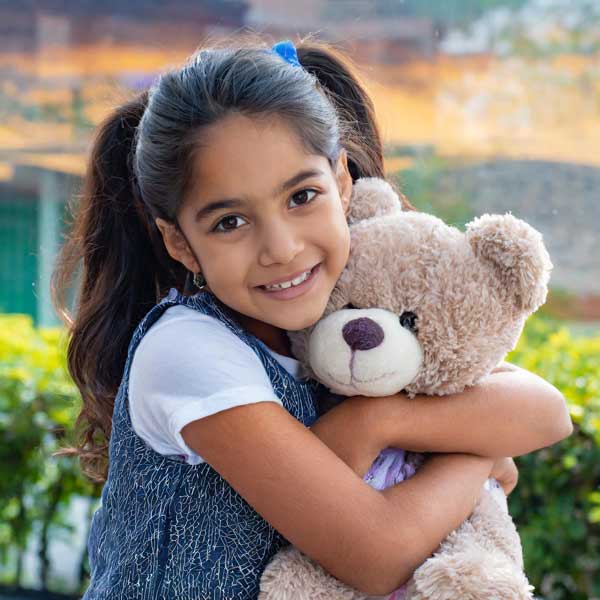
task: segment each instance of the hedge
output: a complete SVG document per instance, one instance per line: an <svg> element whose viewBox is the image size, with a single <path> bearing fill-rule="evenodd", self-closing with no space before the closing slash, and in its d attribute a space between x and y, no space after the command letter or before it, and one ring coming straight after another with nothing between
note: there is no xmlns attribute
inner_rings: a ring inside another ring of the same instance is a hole
<svg viewBox="0 0 600 600"><path fill-rule="evenodd" d="M518 486L509 497L510 509L522 537L527 574L537 593L548 600L583 600L600 597L600 333L589 336L574 335L562 324L537 313L528 323L516 349L508 356L508 360L538 374L561 390L567 399L574 426L574 433L561 443L516 459L520 474ZM81 475L77 461L67 457L49 458L66 432L72 430L80 397L66 370L65 338L63 330L35 328L30 317L23 315L0 315L0 434L4 440L0 452L0 569L5 583L20 584L22 574L22 553L31 534L40 536L40 576L44 588L72 592L54 584L48 559L49 537L61 531L69 533L67 514L70 499L75 495L98 498L101 486L92 484ZM87 574L86 553L80 559L80 584L84 587Z"/></svg>
<svg viewBox="0 0 600 600"><path fill-rule="evenodd" d="M589 337L572 335L567 327L551 319L536 315L528 321L525 331L508 360L544 378L560 390L567 400L574 427L574 434L560 443L516 459L519 470L519 484L509 498L510 509L522 537L526 571L537 592L549 600L586 600L600 597L600 333Z"/></svg>
<svg viewBox="0 0 600 600"><path fill-rule="evenodd" d="M58 532L68 534L71 528L68 518L69 502L73 495L98 496L100 491L80 474L78 462L68 457L50 457L67 429L72 429L80 396L66 369L65 335L59 328L35 329L31 316L15 315L0 315L0 435L3 441L0 447L0 565L3 582L18 585L22 582L23 554L32 533L39 537L40 577L43 589L48 589L52 581L48 552L50 539Z"/></svg>

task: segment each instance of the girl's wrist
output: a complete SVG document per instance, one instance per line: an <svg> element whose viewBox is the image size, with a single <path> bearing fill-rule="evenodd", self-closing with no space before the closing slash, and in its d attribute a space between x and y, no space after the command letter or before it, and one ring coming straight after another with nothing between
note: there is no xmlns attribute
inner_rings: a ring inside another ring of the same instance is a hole
<svg viewBox="0 0 600 600"><path fill-rule="evenodd" d="M360 412L361 419L374 447L379 451L389 447L399 447L410 450L397 442L405 437L403 433L405 424L407 429L411 426L408 416L410 401L403 391L393 395L376 397L356 396L349 398L357 406L356 410Z"/></svg>
<svg viewBox="0 0 600 600"><path fill-rule="evenodd" d="M382 440L384 419L370 417L381 417L381 413L373 414L373 398L357 396L347 398L323 414L310 426L310 430L353 470L356 474L362 477L367 473L373 461L385 446Z"/></svg>

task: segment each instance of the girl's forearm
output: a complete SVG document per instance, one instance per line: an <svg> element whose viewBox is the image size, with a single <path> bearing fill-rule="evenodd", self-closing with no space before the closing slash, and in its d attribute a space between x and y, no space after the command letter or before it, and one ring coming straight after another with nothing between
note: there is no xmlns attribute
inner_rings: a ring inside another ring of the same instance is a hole
<svg viewBox="0 0 600 600"><path fill-rule="evenodd" d="M348 398L319 418L310 429L362 478L367 473L373 461L384 447L397 447L412 451L462 453L491 457L518 456L557 442L572 433L572 424L562 395L551 385L533 374L505 362L483 382L461 393L447 396L418 396L410 400L403 394L377 398L359 396Z"/></svg>
<svg viewBox="0 0 600 600"><path fill-rule="evenodd" d="M419 566L438 548L439 544L471 514L480 496L483 484L488 477L493 465L493 459L465 454L443 454L431 456L412 478L386 489L381 492L389 503L390 510L387 519L390 539L381 541L391 547L389 555L395 556L400 563L396 569L391 568L387 571L395 578L386 585L388 593L402 585Z"/></svg>
<svg viewBox="0 0 600 600"><path fill-rule="evenodd" d="M410 400L403 394L377 398L362 398L365 405L371 404L367 411L368 427L375 439L379 439L381 447L396 447L419 452L458 452L490 457L519 456L560 441L572 433L572 425L564 398L552 385L536 375L505 363L505 367L494 372L477 385L460 393L444 396L417 396Z"/></svg>
<svg viewBox="0 0 600 600"><path fill-rule="evenodd" d="M374 559L378 569L377 582L378 589L371 592L379 595L387 595L408 581L416 569L439 547L440 543L470 515L481 494L483 483L488 477L494 463L494 459L466 454L442 454L431 456L412 478L381 491L385 501L378 514L384 522L377 539L379 556Z"/></svg>

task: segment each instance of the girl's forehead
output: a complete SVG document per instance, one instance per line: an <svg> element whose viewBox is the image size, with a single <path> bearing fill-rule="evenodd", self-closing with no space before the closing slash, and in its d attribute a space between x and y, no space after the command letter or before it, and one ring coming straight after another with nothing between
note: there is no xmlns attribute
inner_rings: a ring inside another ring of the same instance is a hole
<svg viewBox="0 0 600 600"><path fill-rule="evenodd" d="M196 183L197 196L202 197L215 195L237 195L245 190L251 190L257 193L270 193L284 182L298 173L310 169L322 171L325 176L330 165L325 157L309 153L295 130L279 117L251 117L239 114L233 114L203 130L199 148L194 163L194 175Z"/></svg>

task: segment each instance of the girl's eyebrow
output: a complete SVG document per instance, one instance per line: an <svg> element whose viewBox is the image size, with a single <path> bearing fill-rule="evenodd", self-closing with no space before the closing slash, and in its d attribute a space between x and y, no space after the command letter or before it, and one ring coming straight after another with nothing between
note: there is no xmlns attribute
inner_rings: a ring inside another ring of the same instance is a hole
<svg viewBox="0 0 600 600"><path fill-rule="evenodd" d="M225 198L211 201L197 211L194 220L196 222L207 217L218 210L239 207L244 203L242 198ZM308 178L325 174L321 169L314 168L301 171L286 181L276 190L275 195L280 194L293 187L302 181Z"/></svg>

